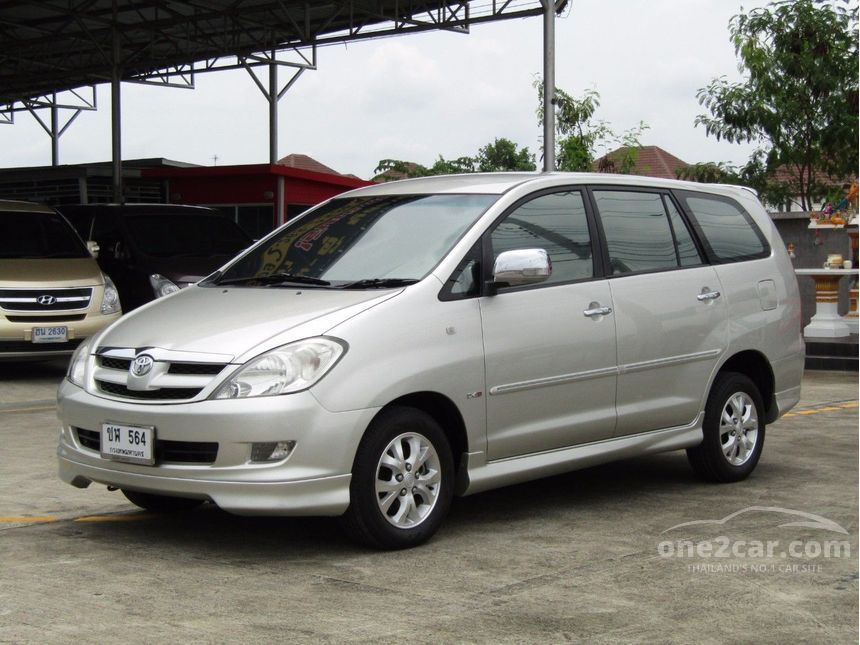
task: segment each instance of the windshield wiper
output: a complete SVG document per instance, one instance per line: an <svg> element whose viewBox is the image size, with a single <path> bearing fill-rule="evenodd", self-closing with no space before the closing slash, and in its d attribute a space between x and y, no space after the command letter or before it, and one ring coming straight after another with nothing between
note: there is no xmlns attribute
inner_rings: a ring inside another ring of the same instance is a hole
<svg viewBox="0 0 860 645"><path fill-rule="evenodd" d="M248 276L218 280L217 284L222 285L239 284L253 282L265 285L294 284L302 284L322 286L329 286L331 283L325 280L308 276L280 272L262 276Z"/></svg>
<svg viewBox="0 0 860 645"><path fill-rule="evenodd" d="M410 285L418 282L418 279L396 278L372 278L359 280L341 285L341 288L346 289L377 288L392 288Z"/></svg>

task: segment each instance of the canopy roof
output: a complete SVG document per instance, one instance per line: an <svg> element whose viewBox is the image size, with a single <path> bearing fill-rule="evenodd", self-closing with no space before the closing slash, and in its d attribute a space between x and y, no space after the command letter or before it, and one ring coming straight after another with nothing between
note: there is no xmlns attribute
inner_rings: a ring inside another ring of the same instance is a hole
<svg viewBox="0 0 860 645"><path fill-rule="evenodd" d="M115 68L121 80L175 82L187 86L194 73L270 63L273 50L299 49L298 65L314 65L307 52L315 46L431 29L465 30L474 23L541 14L541 0L420 1L416 0L330 0L316 3L299 0L0 0L0 109L13 107L18 100L38 104L40 96L110 81Z"/></svg>

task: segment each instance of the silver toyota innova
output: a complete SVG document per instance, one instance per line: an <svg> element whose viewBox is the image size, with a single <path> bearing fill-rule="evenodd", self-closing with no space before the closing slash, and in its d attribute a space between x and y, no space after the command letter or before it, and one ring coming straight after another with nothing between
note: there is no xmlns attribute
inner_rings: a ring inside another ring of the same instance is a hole
<svg viewBox="0 0 860 645"><path fill-rule="evenodd" d="M420 544L439 528L454 497L636 455L686 449L692 469L708 480L733 483L750 475L761 456L767 426L799 400L804 351L797 284L783 242L753 192L742 188L610 175L505 173L416 179L359 189L327 201L275 231L197 285L142 307L81 345L59 390L59 471L61 479L82 488L95 482L120 489L135 505L154 510L182 510L208 501L236 514L341 516L350 535L374 547L397 548Z"/></svg>

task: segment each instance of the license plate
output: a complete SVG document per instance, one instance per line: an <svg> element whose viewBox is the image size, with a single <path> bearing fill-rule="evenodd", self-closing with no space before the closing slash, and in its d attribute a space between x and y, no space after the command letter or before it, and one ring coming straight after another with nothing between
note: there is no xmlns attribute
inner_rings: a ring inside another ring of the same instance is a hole
<svg viewBox="0 0 860 645"><path fill-rule="evenodd" d="M58 326L56 327L34 327L32 330L32 343L65 343L68 339L68 331L66 326Z"/></svg>
<svg viewBox="0 0 860 645"><path fill-rule="evenodd" d="M101 433L101 456L107 459L138 464L151 465L155 463L154 453L155 435L155 427L139 426L133 426L111 423L103 423Z"/></svg>

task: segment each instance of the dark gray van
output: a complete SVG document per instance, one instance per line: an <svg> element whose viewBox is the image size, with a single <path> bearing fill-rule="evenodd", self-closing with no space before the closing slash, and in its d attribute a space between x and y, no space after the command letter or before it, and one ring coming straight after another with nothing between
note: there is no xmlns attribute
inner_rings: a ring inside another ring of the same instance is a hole
<svg viewBox="0 0 860 645"><path fill-rule="evenodd" d="M167 295L196 282L212 272L253 242L236 223L212 209L194 206L159 204L92 204L58 206L58 210L72 223L83 239L96 240L100 249L98 262L103 271L111 275L118 289L124 311L129 311L159 297Z"/></svg>

